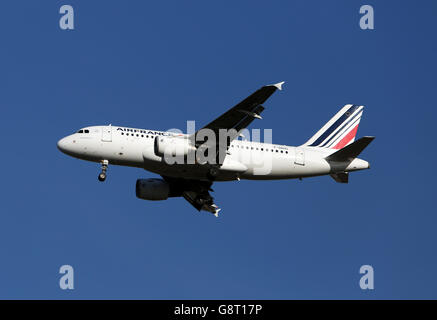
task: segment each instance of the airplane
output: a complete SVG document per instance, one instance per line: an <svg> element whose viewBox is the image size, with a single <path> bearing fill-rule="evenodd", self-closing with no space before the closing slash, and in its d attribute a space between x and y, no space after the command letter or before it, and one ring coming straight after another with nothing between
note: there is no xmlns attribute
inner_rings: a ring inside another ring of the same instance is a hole
<svg viewBox="0 0 437 320"><path fill-rule="evenodd" d="M59 140L56 145L60 151L75 158L100 163L101 171L97 180L105 181L109 164L142 168L153 173L159 174L161 178L138 179L136 183L136 197L146 200L165 200L171 197L183 197L199 211L203 210L218 216L219 209L210 193L212 184L220 181L298 179L326 175L330 175L337 183L348 183L350 172L371 168L368 162L357 157L373 141L374 137L366 136L354 141L363 111L363 105L346 104L318 131L305 143L297 147L252 141L240 139L244 130L256 119L262 119L261 112L265 109L263 105L274 92L282 89L283 82L264 86L195 133L186 134L109 125L85 127L70 135ZM176 155L180 161L167 161ZM196 139L202 135L202 130L207 133L203 139ZM221 135L224 129L227 134L224 140ZM189 156L194 161L188 161Z"/></svg>

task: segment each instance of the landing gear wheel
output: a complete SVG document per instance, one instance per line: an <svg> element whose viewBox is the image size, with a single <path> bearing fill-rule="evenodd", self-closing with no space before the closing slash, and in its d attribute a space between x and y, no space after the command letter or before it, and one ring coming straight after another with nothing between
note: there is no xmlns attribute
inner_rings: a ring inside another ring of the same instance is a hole
<svg viewBox="0 0 437 320"><path fill-rule="evenodd" d="M208 175L207 173L207 178L212 181L216 179L219 173L219 169L215 167L211 167L209 170Z"/></svg>
<svg viewBox="0 0 437 320"><path fill-rule="evenodd" d="M102 182L106 180L106 173L108 166L109 163L108 160L102 160L101 165L101 170L102 170L98 177L98 179L101 183Z"/></svg>

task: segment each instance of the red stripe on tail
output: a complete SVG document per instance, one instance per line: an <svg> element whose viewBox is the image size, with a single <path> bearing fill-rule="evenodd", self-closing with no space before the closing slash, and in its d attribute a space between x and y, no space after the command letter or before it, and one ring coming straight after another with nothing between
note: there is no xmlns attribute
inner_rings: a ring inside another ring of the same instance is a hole
<svg viewBox="0 0 437 320"><path fill-rule="evenodd" d="M340 149L347 145L355 136L357 132L358 128L358 123L353 129L336 144L333 148L334 149Z"/></svg>

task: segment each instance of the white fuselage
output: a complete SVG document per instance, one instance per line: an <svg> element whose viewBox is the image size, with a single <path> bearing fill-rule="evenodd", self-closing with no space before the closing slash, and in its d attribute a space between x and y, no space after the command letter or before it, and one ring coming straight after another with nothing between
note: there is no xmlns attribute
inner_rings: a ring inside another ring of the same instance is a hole
<svg viewBox="0 0 437 320"><path fill-rule="evenodd" d="M154 147L154 141L156 137L167 135L168 133L159 131L112 126L93 126L82 129L78 132L61 139L58 143L58 148L63 152L71 156L88 161L101 162L105 160L110 164L142 168L155 173L166 176L190 179L206 179L207 173L209 169L208 165L195 164L169 164L161 157L156 155ZM234 140L229 147L228 151L216 181L227 181L239 179L264 180L275 179L289 179L323 175L341 171L346 172L360 170L369 168L369 163L358 158L344 165L340 164L334 168L325 158L336 150L304 146L297 147L239 140Z"/></svg>

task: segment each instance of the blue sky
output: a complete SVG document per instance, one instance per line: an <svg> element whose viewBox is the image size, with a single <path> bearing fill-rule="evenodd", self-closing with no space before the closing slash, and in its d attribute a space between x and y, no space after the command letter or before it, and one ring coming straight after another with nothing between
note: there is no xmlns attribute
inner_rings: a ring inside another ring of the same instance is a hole
<svg viewBox="0 0 437 320"><path fill-rule="evenodd" d="M127 1L68 1L3 1L0 7L1 48L0 53L0 104L2 111L2 173L0 213L0 298L111 299L302 299L437 298L436 215L434 202L436 173L433 164L436 157L434 123L436 112L435 98L437 3L432 1L176 1L165 2ZM330 177L283 181L215 183L215 201L223 208L220 218L195 210L181 198L156 203L136 199L134 189L136 178L156 176L141 169L110 166L106 183L97 182L98 165L67 157L56 149L57 140L87 125L113 124L161 130L185 127L186 120L196 120L199 125L207 123L263 85L285 80L287 84L265 104L264 120L255 122L251 128L272 128L274 143L296 145L303 143L347 102L366 106L357 136L374 135L376 139L361 156L372 163L372 170L351 174L349 185L336 184ZM71 4L75 11L75 31L63 31L58 27L60 5ZM365 3L375 6L375 31L359 29L359 7ZM75 290L65 292L58 287L60 265L71 264L75 271ZM375 290L366 292L359 288L359 268L368 263L375 269Z"/></svg>

